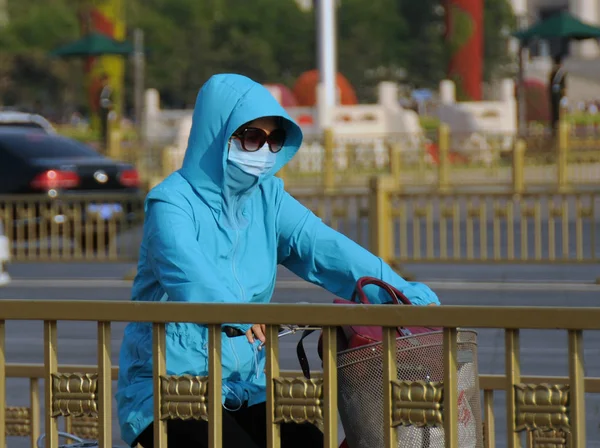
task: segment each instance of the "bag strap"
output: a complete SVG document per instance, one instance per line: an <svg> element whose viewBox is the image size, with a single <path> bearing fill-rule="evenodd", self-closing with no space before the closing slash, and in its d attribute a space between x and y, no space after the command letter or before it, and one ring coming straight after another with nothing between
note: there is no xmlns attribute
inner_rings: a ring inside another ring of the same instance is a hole
<svg viewBox="0 0 600 448"><path fill-rule="evenodd" d="M385 290L391 298L395 305L401 302L406 305L412 305L412 303L401 291L389 284L375 277L362 277L358 279L354 292L351 299L354 302L357 295L361 303L366 304L370 304L370 302L364 291L364 287L368 285L375 285Z"/></svg>
<svg viewBox="0 0 600 448"><path fill-rule="evenodd" d="M363 289L366 285L375 285L385 290L391 298L394 304L400 304L400 302L407 305L412 305L411 301L400 291L389 284L381 280L374 277L369 277L365 276L358 279L355 289L351 298L351 301L355 301L357 295L361 303L366 304L370 304L370 303ZM305 338L311 334L316 330L304 330L300 339L297 344L296 350L299 363L305 378L310 379L310 368L307 356L305 351L303 342ZM402 334L402 329L398 327L398 332Z"/></svg>
<svg viewBox="0 0 600 448"><path fill-rule="evenodd" d="M307 356L304 348L303 341L304 339L316 330L312 329L310 330L304 330L300 339L297 345L297 355L300 366L304 375L308 379L310 379L310 368Z"/></svg>

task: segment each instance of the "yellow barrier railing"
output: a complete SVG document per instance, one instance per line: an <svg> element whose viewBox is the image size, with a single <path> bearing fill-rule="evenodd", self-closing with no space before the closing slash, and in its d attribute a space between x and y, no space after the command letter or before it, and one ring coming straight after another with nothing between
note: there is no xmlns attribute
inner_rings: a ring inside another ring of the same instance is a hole
<svg viewBox="0 0 600 448"><path fill-rule="evenodd" d="M527 192L523 183L523 172L516 169L512 188L504 192L452 192L434 194L403 191L392 176L373 178L370 193L344 191L325 193L299 193L294 196L332 227L374 252L393 265L409 262L543 262L596 263L600 257L597 246L600 217L600 192ZM28 198L16 197L0 197L0 216L11 245L12 256L14 261L134 261L137 257L142 236L143 198L126 196L85 196L56 200L45 197Z"/></svg>
<svg viewBox="0 0 600 448"><path fill-rule="evenodd" d="M89 194L87 195L67 195L54 198L47 195L0 196L0 219L4 224L5 233L10 243L13 261L97 261L136 260L141 236L136 231L143 221L143 196L136 194Z"/></svg>
<svg viewBox="0 0 600 448"><path fill-rule="evenodd" d="M373 179L370 193L335 192L331 193L298 193L295 197L331 226L380 256L391 265L409 262L556 262L595 263L600 257L597 246L600 215L600 194L595 192L532 193L524 191L522 176L517 173L510 192L471 193L449 192L445 194L413 193L403 192L392 177L381 177ZM141 197L129 198L103 196L101 205L90 197L58 202L45 197L36 199L0 198L0 218L4 221L14 261L131 261L136 260L142 235L143 201ZM120 204L122 210L107 217L98 207ZM94 214L85 213L92 207Z"/></svg>
<svg viewBox="0 0 600 448"><path fill-rule="evenodd" d="M586 136L584 145L578 145L579 139L570 135L569 124L562 122L557 136L547 135L532 135L520 140L513 135L504 133L452 133L447 125L443 124L434 132L415 134L362 135L353 137L340 137L327 129L320 140L306 142L281 175L285 179L287 187L293 191L298 188L317 188L328 192L341 189L367 186L370 177L377 175L392 175L403 189L423 187L435 188L439 192L467 186L506 187L510 186L517 170L523 172L523 180L526 184L542 188L563 189L568 185L576 186L595 185L600 177L600 134L593 138ZM516 153L520 144L520 153Z"/></svg>
<svg viewBox="0 0 600 448"><path fill-rule="evenodd" d="M46 448L56 448L58 443L57 417L70 417L73 412L97 419L100 447L110 448L112 438L112 413L111 406L113 370L110 347L111 321L152 322L153 328L155 447L166 447L166 420L182 416L171 412L163 389L189 380L188 376L166 375L165 326L171 322L190 322L207 325L209 332L209 368L206 377L196 377L197 381L206 382L208 413L199 408L186 417L207 418L209 422L209 445L215 448L222 447L221 422L221 322L264 322L267 326L266 366L267 378L267 428L269 448L279 446L279 423L290 415L314 415L312 407L318 406L325 438L324 447L337 448L337 398L336 327L343 325L381 326L384 330L383 372L387 372L381 386L389 392L395 375L395 329L399 326L443 327L444 369L443 382L438 385L441 399L439 414L430 424L424 412L422 423L411 413L411 424L436 425L438 420L442 422L446 448L458 448L457 421L458 402L456 369L457 368L457 328L497 328L505 330L505 378L491 377L481 383L484 390L503 389L507 395L506 411L508 448L519 447L521 433L528 431L561 431L569 434L571 448L586 448L585 413L586 380L584 376L583 330L600 330L600 308L458 307L454 306L391 308L387 306L347 306L341 314L339 305L240 305L176 303L37 301L6 301L0 302L0 420L0 448L5 446L6 422L6 379L9 373L5 358L5 322L12 320L44 320L44 350L45 408ZM322 391L315 401L306 399L306 388L301 387L299 396L294 395L295 388L289 388L284 404L274 385L289 382L279 371L278 330L280 324L300 322L323 327L323 374L321 379L295 378L293 382L320 382L323 387L310 389ZM561 378L526 378L521 375L519 329L561 329L567 322L569 376L567 381ZM66 321L92 321L98 324L98 373L59 371L57 359L57 320ZM384 394L386 448L398 446L391 410L405 412L427 405L410 396L411 383L399 394ZM493 427L492 393L485 392L487 447L494 446ZM177 395L176 403L191 403L200 399L191 392ZM588 391L599 389L598 379L588 379ZM32 392L34 402L38 393Z"/></svg>
<svg viewBox="0 0 600 448"><path fill-rule="evenodd" d="M525 193L521 175L518 171L510 192L472 193L449 192L445 194L407 193L400 189L394 179L388 176L373 178L369 194L342 192L327 194L300 193L295 196L328 224L379 255L387 262L396 266L408 262L503 262L514 263L535 262L596 263L600 257L597 243L599 237L597 224L600 220L600 195L594 192L566 193Z"/></svg>
<svg viewBox="0 0 600 448"><path fill-rule="evenodd" d="M372 135L364 134L341 138L330 129L317 138L306 138L300 152L281 173L289 188L316 188L331 192L334 188L367 187L370 176L379 175L392 175L406 188L423 186L444 188L468 185L509 185L513 174L513 154L518 141L514 133L490 132L451 132L448 126L442 123L436 130ZM556 137L545 130L541 132L530 131L521 142L525 150L520 163L528 183L546 187L560 185L561 180L574 185L595 184L600 176L600 132L596 129L582 132L564 120L560 125ZM122 141L116 133L109 140L109 156L135 164L145 186L152 187L181 166L184 148L165 146L159 142L145 143L130 139Z"/></svg>
<svg viewBox="0 0 600 448"><path fill-rule="evenodd" d="M515 192L505 193L453 193L432 195L427 193L399 193L395 181L389 177L373 178L370 205L371 249L390 263L414 262L544 262L595 263L600 257L596 242L599 236L597 224L600 219L599 201L600 195L595 192L563 193L523 193L519 177L515 181Z"/></svg>

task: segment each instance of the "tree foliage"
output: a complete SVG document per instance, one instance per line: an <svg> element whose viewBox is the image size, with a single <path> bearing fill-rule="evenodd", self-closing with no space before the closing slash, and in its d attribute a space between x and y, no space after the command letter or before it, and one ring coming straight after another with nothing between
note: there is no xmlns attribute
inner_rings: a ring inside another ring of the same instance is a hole
<svg viewBox="0 0 600 448"><path fill-rule="evenodd" d="M188 107L193 103L198 87L213 73L228 71L246 74L261 82L282 83L291 87L301 73L316 67L315 12L300 10L293 0L125 0L129 36L134 28L143 29L147 48L146 85L159 89L165 107ZM376 84L382 80L402 81L414 86L435 88L444 75L446 67L446 45L443 40L443 15L442 0L341 0L337 15L338 67L356 88L360 100L372 101ZM86 0L8 0L10 23L0 30L0 104L26 106L41 102L59 108L73 108L85 105L81 61L54 60L47 56L50 49L80 36L77 11ZM484 0L486 8L485 23L485 74L488 80L506 61L506 37L501 33L514 23L508 0Z"/></svg>
<svg viewBox="0 0 600 448"><path fill-rule="evenodd" d="M484 14L484 79L489 80L514 74L510 70L510 66L511 60L508 53L509 37L510 32L514 30L516 26L516 19L513 12L512 7L509 2L502 0L486 0Z"/></svg>

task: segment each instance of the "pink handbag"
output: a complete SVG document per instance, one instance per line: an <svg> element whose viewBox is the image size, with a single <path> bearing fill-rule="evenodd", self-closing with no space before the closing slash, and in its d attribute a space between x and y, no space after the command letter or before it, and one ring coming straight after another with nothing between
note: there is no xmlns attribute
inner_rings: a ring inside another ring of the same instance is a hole
<svg viewBox="0 0 600 448"><path fill-rule="evenodd" d="M377 343L382 341L382 327L358 326L345 326L338 328L337 336L337 344L338 352L370 344ZM355 305L360 304L371 305L363 288L368 285L375 285L385 290L388 294L390 298L390 304L395 305L412 305L411 301L400 291L391 285L383 281L373 277L361 277L357 283L350 301L339 298L334 299L335 304ZM310 378L310 370L307 357L303 345L303 339L312 333L315 330L305 330L297 346L297 354L301 368L306 378ZM400 338L412 335L441 331L441 328L425 327L397 327L397 337ZM322 334L318 343L318 353L322 360Z"/></svg>

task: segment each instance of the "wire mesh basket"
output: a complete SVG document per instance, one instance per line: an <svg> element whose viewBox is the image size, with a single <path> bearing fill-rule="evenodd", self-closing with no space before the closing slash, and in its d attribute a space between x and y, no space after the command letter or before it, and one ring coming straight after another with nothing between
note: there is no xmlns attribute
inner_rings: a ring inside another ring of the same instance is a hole
<svg viewBox="0 0 600 448"><path fill-rule="evenodd" d="M375 343L338 352L338 407L349 448L384 448L383 389L383 343ZM481 421L481 409L477 362L477 332L469 330L458 330L458 351L457 369L458 387L458 445L462 448L483 448L483 435ZM434 382L443 381L444 376L443 355L443 332L432 332L399 338L396 341L397 378L401 381L419 381ZM445 446L443 426L411 426L397 426L398 448L441 448Z"/></svg>

